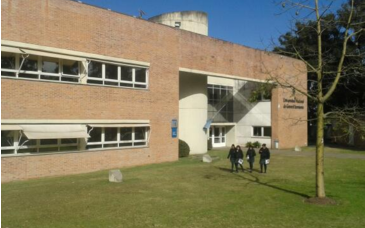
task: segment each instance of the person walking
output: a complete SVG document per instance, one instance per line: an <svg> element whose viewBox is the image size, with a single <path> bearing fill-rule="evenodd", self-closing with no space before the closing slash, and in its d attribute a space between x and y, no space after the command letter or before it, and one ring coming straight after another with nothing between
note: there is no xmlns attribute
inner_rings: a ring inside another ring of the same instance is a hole
<svg viewBox="0 0 365 228"><path fill-rule="evenodd" d="M243 173L244 171L243 164L244 158L243 160L244 156L243 151L242 151L240 146L238 145L237 144L236 150L237 154L238 164L242 169Z"/></svg>
<svg viewBox="0 0 365 228"><path fill-rule="evenodd" d="M251 146L249 146L248 151L247 149L246 155L248 162L250 166L250 168L249 172L251 173L253 169L253 164L255 159L256 153L253 147Z"/></svg>
<svg viewBox="0 0 365 228"><path fill-rule="evenodd" d="M237 163L238 161L236 149L234 144L232 144L231 149L230 147L229 153L227 157L227 160L229 157L231 164L231 173L233 173L233 168L235 165L236 171L237 174L238 172L238 167Z"/></svg>
<svg viewBox="0 0 365 228"><path fill-rule="evenodd" d="M259 151L260 157L260 165L261 173L263 173L263 167L264 169L265 174L267 171L267 165L269 162L270 156L270 152L268 148L267 149L266 144L263 144Z"/></svg>

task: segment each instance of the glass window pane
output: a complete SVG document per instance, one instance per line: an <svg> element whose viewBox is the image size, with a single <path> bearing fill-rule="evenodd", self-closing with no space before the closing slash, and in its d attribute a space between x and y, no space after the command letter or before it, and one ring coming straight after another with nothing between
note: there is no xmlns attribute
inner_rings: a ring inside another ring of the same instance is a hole
<svg viewBox="0 0 365 228"><path fill-rule="evenodd" d="M4 69L15 69L15 55L14 53L2 52L1 53L1 68Z"/></svg>
<svg viewBox="0 0 365 228"><path fill-rule="evenodd" d="M118 128L105 128L104 133L105 131L105 141L118 141L117 136Z"/></svg>
<svg viewBox="0 0 365 228"><path fill-rule="evenodd" d="M78 140L73 138L69 138L71 139L61 139L61 144L77 144L78 142Z"/></svg>
<svg viewBox="0 0 365 228"><path fill-rule="evenodd" d="M102 78L102 63L98 62L91 61L88 66L88 75L89 77Z"/></svg>
<svg viewBox="0 0 365 228"><path fill-rule="evenodd" d="M19 149L17 153L37 153L37 148L26 148L24 149Z"/></svg>
<svg viewBox="0 0 365 228"><path fill-rule="evenodd" d="M39 57L35 56L30 55L29 57L25 58L24 62L22 66L21 70L30 71L38 71L38 58ZM23 60L23 58L21 58L19 59L20 63L20 65Z"/></svg>
<svg viewBox="0 0 365 228"><path fill-rule="evenodd" d="M1 71L1 76L8 76L15 77L15 72L13 72Z"/></svg>
<svg viewBox="0 0 365 228"><path fill-rule="evenodd" d="M80 74L79 73L79 63L78 61L68 60L63 60L63 74L76 75Z"/></svg>
<svg viewBox="0 0 365 228"><path fill-rule="evenodd" d="M262 136L261 133L261 127L255 127L253 128L254 132L253 131L254 136Z"/></svg>
<svg viewBox="0 0 365 228"><path fill-rule="evenodd" d="M145 146L146 144L146 142L136 142L135 141L134 146Z"/></svg>
<svg viewBox="0 0 365 228"><path fill-rule="evenodd" d="M48 148L39 148L39 152L47 153L48 152L58 152L58 147L50 147Z"/></svg>
<svg viewBox="0 0 365 228"><path fill-rule="evenodd" d="M76 146L66 146L64 147L60 147L60 151L77 151L78 149L78 147Z"/></svg>
<svg viewBox="0 0 365 228"><path fill-rule="evenodd" d="M37 141L35 139L29 140L23 135L22 134L22 138L21 136L19 143L19 146L35 146L37 145Z"/></svg>
<svg viewBox="0 0 365 228"><path fill-rule="evenodd" d="M15 153L14 150L1 150L1 154L14 154Z"/></svg>
<svg viewBox="0 0 365 228"><path fill-rule="evenodd" d="M139 128L134 128L135 132L135 140L145 140L146 138L146 128L142 127L137 127Z"/></svg>
<svg viewBox="0 0 365 228"><path fill-rule="evenodd" d="M123 141L127 141L132 140L132 128L120 128L120 140Z"/></svg>
<svg viewBox="0 0 365 228"><path fill-rule="evenodd" d="M264 127L264 136L271 137L271 127Z"/></svg>
<svg viewBox="0 0 365 228"><path fill-rule="evenodd" d="M114 143L116 144L104 144L104 148L114 148L118 147L118 144Z"/></svg>
<svg viewBox="0 0 365 228"><path fill-rule="evenodd" d="M120 142L119 147L131 147L132 145L132 143L121 143Z"/></svg>
<svg viewBox="0 0 365 228"><path fill-rule="evenodd" d="M41 75L41 79L46 80L59 81L60 77L58 76L43 75Z"/></svg>
<svg viewBox="0 0 365 228"><path fill-rule="evenodd" d="M40 141L40 145L56 145L58 144L58 140L56 139L41 139Z"/></svg>
<svg viewBox="0 0 365 228"><path fill-rule="evenodd" d="M133 87L133 84L125 83L120 83L120 86L123 87Z"/></svg>
<svg viewBox="0 0 365 228"><path fill-rule="evenodd" d="M99 84L100 85L101 84L102 86L103 82L104 81L94 80L87 80L87 83L90 84Z"/></svg>
<svg viewBox="0 0 365 228"><path fill-rule="evenodd" d="M90 129L92 128L88 127L88 130L90 137L88 140L88 142L101 142L101 140L102 128L93 128L90 132Z"/></svg>
<svg viewBox="0 0 365 228"><path fill-rule="evenodd" d="M14 139L13 132L9 131L1 131L1 147L7 147L12 146L10 147L14 146Z"/></svg>
<svg viewBox="0 0 365 228"><path fill-rule="evenodd" d="M135 68L135 81L138 82L144 82L148 81L146 79L146 69L140 68Z"/></svg>
<svg viewBox="0 0 365 228"><path fill-rule="evenodd" d="M101 143L100 145L87 145L87 147L85 148L89 149L93 149L102 148L102 147Z"/></svg>
<svg viewBox="0 0 365 228"><path fill-rule="evenodd" d="M65 77L64 75L61 79L62 81L71 82L75 82L75 83L79 82L79 78L69 77Z"/></svg>
<svg viewBox="0 0 365 228"><path fill-rule="evenodd" d="M20 72L19 77L24 78L38 79L39 75L37 74L29 74L21 73Z"/></svg>
<svg viewBox="0 0 365 228"><path fill-rule="evenodd" d="M59 74L59 59L47 57L42 57L42 72L53 73Z"/></svg>
<svg viewBox="0 0 365 228"><path fill-rule="evenodd" d="M104 84L107 85L114 86L118 86L118 82L113 82L105 81Z"/></svg>
<svg viewBox="0 0 365 228"><path fill-rule="evenodd" d="M118 80L118 66L109 64L105 64L105 78L108 79Z"/></svg>
<svg viewBox="0 0 365 228"><path fill-rule="evenodd" d="M120 67L121 69L121 80L128 81L132 81L132 68L130 67L122 66Z"/></svg>
<svg viewBox="0 0 365 228"><path fill-rule="evenodd" d="M147 88L147 85L143 85L135 84L134 87L137 88Z"/></svg>

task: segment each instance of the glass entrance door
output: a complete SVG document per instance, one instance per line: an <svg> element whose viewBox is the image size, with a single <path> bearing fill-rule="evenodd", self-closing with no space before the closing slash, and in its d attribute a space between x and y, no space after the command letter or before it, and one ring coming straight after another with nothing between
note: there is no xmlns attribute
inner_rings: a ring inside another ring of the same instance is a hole
<svg viewBox="0 0 365 228"><path fill-rule="evenodd" d="M225 147L226 145L226 127L222 126L212 126L210 129L210 137L212 141L212 146L215 147Z"/></svg>

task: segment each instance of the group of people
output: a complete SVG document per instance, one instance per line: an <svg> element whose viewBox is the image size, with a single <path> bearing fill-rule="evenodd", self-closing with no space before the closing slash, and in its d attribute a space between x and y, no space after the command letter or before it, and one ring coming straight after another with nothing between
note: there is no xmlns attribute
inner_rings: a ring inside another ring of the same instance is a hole
<svg viewBox="0 0 365 228"><path fill-rule="evenodd" d="M233 172L235 167L237 174L238 172L238 167L239 165L243 172L244 170L243 166L244 158L244 154L240 146L239 145L235 146L236 145L232 144L227 159L230 159L231 163L231 172ZM267 149L266 144L263 144L261 148L259 149L260 159L259 164L260 162L260 167L261 173L266 173L267 171L267 166L269 162L270 156L270 152L268 148ZM253 168L253 164L255 160L256 153L253 147L251 146L250 145L246 153L246 158L250 166L249 172L252 172Z"/></svg>

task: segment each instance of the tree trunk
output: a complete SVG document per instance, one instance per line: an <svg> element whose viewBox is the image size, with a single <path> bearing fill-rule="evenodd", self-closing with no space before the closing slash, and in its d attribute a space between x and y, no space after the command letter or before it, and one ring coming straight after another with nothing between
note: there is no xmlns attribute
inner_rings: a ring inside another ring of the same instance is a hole
<svg viewBox="0 0 365 228"><path fill-rule="evenodd" d="M320 198L322 198L326 197L325 193L324 176L324 138L323 140L324 132L324 120L323 103L318 103L317 118L317 129L316 150L316 196Z"/></svg>

